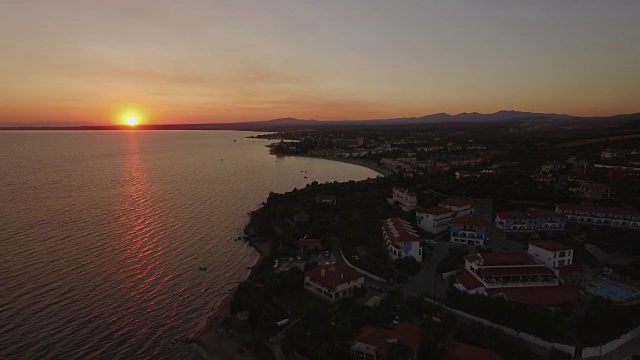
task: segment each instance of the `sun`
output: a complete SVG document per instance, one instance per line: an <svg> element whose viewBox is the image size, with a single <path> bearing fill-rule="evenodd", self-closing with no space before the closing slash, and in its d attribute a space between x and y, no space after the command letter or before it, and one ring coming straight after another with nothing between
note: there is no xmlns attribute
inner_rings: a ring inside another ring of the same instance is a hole
<svg viewBox="0 0 640 360"><path fill-rule="evenodd" d="M125 121L126 125L133 127L139 124L139 118L137 115L131 114L129 114L125 116Z"/></svg>

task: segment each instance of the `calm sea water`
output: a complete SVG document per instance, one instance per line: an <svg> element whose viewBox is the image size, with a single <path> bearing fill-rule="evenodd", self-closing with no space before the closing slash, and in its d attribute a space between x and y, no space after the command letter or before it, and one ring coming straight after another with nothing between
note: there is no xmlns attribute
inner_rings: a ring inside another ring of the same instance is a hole
<svg viewBox="0 0 640 360"><path fill-rule="evenodd" d="M198 350L186 345L171 345L171 339L192 335L203 319L236 283L245 279L257 256L254 250L241 241L236 241L248 219L247 214L265 200L269 191L284 192L312 181L357 180L378 175L369 169L343 163L307 158L277 158L268 154L265 141L246 139L247 132L0 132L0 358L40 359L199 358ZM207 271L199 271L198 266L207 266Z"/></svg>

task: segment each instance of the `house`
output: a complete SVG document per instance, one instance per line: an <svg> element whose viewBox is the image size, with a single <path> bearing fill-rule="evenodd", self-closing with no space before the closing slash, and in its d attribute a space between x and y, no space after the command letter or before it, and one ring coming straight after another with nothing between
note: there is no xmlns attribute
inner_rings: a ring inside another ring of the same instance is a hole
<svg viewBox="0 0 640 360"><path fill-rule="evenodd" d="M419 244L422 240L416 230L406 221L397 217L383 220L382 223L382 231L384 240L385 240L390 259L394 261L397 259L408 257L413 257L416 261L421 262L422 260L422 249Z"/></svg>
<svg viewBox="0 0 640 360"><path fill-rule="evenodd" d="M453 218L459 216L465 216L472 215L474 211L473 206L473 201L461 198L451 198L439 203L439 205L426 208L420 208L416 210L416 220L418 227L430 233L437 234L442 232L448 229L449 221Z"/></svg>
<svg viewBox="0 0 640 360"><path fill-rule="evenodd" d="M574 192L581 198L591 200L596 200L611 199L613 192L613 186L598 183L588 182L582 182L577 185L579 186L569 189Z"/></svg>
<svg viewBox="0 0 640 360"><path fill-rule="evenodd" d="M529 247L529 252L517 252L481 253L470 255L464 257L465 263L464 271L457 277L458 283L454 285L457 289L472 294L478 294L492 296L501 296L508 300L534 306L556 306L566 303L576 303L582 296L580 289L569 285L563 285L559 276L564 269L556 261L556 267L548 265L545 261L547 255L540 246L550 247L555 246L560 249L561 245L548 242L539 242ZM565 262L568 257L565 252ZM549 263L553 266L553 260Z"/></svg>
<svg viewBox="0 0 640 360"><path fill-rule="evenodd" d="M400 208L404 211L410 211L415 209L417 205L417 193L410 192L406 189L392 188L392 197L387 201L391 204L399 204Z"/></svg>
<svg viewBox="0 0 640 360"><path fill-rule="evenodd" d="M499 354L492 350L475 346L460 342L454 341L453 340L446 343L445 350L444 360L500 360L501 358Z"/></svg>
<svg viewBox="0 0 640 360"><path fill-rule="evenodd" d="M305 237L298 240L297 242L298 248L304 251L314 251L321 250L322 246L321 241L320 239L313 238L309 238Z"/></svg>
<svg viewBox="0 0 640 360"><path fill-rule="evenodd" d="M354 289L362 287L365 281L364 276L353 269L342 265L333 264L319 267L310 270L305 273L304 288L313 295L331 303L345 297L352 297Z"/></svg>
<svg viewBox="0 0 640 360"><path fill-rule="evenodd" d="M584 205L568 204L556 204L556 213L566 216L567 221L579 224L601 226L623 228L627 228L636 230L640 229L640 212L634 209L618 207L605 207Z"/></svg>
<svg viewBox="0 0 640 360"><path fill-rule="evenodd" d="M462 216L454 218L449 221L450 237L450 242L460 244L476 246L484 246L486 239L487 239L488 229L491 225L489 221L481 217L475 216Z"/></svg>
<svg viewBox="0 0 640 360"><path fill-rule="evenodd" d="M335 195L320 195L316 196L316 204L328 204L335 205L336 203L336 199Z"/></svg>
<svg viewBox="0 0 640 360"><path fill-rule="evenodd" d="M414 360L418 358L418 352L421 346L424 332L418 325L410 322L401 322L391 328L376 326L365 326L360 331L352 340L351 345L351 351L355 359L380 360L388 359L393 344L405 346L409 351L410 357L406 360Z"/></svg>

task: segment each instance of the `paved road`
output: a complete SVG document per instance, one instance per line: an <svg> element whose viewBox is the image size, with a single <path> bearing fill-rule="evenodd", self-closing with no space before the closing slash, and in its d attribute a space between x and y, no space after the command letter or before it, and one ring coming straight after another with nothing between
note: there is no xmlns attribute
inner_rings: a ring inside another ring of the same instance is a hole
<svg viewBox="0 0 640 360"><path fill-rule="evenodd" d="M447 286L440 275L436 271L437 264L448 255L448 249L451 247L457 245L444 241L438 241L434 247L434 249L430 259L426 260L421 263L421 271L416 275L410 278L400 289L407 295L415 295L422 294L426 292L433 296L444 297L446 292Z"/></svg>

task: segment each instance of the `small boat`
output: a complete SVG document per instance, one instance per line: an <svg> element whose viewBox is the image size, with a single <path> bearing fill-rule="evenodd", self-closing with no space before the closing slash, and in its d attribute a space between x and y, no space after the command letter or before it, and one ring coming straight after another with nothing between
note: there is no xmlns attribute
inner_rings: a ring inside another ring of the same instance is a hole
<svg viewBox="0 0 640 360"><path fill-rule="evenodd" d="M203 270L203 271L208 269L206 268L208 267L199 267L199 270Z"/></svg>

